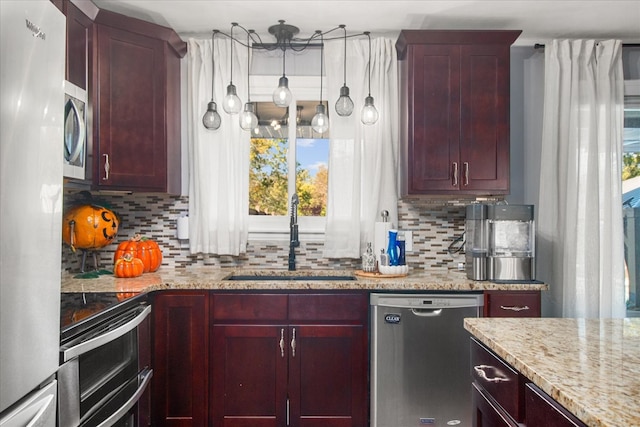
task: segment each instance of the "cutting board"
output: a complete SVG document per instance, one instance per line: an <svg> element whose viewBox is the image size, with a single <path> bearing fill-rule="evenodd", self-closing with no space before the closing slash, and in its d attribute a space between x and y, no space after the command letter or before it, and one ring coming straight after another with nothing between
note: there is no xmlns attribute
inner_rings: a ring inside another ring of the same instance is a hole
<svg viewBox="0 0 640 427"><path fill-rule="evenodd" d="M361 270L356 270L354 274L357 276L361 277L372 278L382 279L387 278L394 278L405 277L409 274L408 273L400 274L384 274L377 272L365 272Z"/></svg>

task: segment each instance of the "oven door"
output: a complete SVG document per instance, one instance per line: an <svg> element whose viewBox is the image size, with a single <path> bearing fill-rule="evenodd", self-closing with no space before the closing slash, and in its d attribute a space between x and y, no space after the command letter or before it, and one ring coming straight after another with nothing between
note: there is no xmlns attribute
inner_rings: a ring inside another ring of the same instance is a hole
<svg viewBox="0 0 640 427"><path fill-rule="evenodd" d="M152 374L148 368L150 363L149 344L149 317L151 306L139 305L115 316L105 319L87 331L63 343L61 347L61 365L58 372L59 392L59 427L129 425L131 424L117 424L128 412L137 408L137 403L146 389Z"/></svg>

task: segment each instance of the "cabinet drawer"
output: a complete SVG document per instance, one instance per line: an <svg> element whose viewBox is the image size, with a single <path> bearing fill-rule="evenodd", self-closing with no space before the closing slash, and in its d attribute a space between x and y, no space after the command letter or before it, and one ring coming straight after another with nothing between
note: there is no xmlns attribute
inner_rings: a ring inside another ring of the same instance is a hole
<svg viewBox="0 0 640 427"><path fill-rule="evenodd" d="M583 427L586 425L580 421L557 402L552 399L544 392L534 384L528 383L525 387L525 414L527 427Z"/></svg>
<svg viewBox="0 0 640 427"><path fill-rule="evenodd" d="M524 410L523 387L521 387L521 377L518 372L514 370L491 352L491 351L472 338L471 341L471 349L472 375L476 383L482 388L518 422L522 422L524 418Z"/></svg>
<svg viewBox="0 0 640 427"><path fill-rule="evenodd" d="M213 294L212 315L214 321L223 321L227 320L240 321L283 321L287 319L287 295L283 294Z"/></svg>
<svg viewBox="0 0 640 427"><path fill-rule="evenodd" d="M355 293L348 293L344 294L289 294L289 320L293 322L308 321L318 322L319 321L361 322L366 320L368 311L368 300L365 294Z"/></svg>
<svg viewBox="0 0 640 427"><path fill-rule="evenodd" d="M485 293L485 317L540 317L541 313L540 291L522 291L516 292L494 291L489 291Z"/></svg>

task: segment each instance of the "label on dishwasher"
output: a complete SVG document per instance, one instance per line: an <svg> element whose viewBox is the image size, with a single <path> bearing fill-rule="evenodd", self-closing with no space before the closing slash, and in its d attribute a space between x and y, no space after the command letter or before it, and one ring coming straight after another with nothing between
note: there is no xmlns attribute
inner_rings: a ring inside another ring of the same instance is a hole
<svg viewBox="0 0 640 427"><path fill-rule="evenodd" d="M400 314L396 314L390 313L385 315L384 317L385 323L394 324L399 324L401 320L401 316Z"/></svg>
<svg viewBox="0 0 640 427"><path fill-rule="evenodd" d="M420 425L431 425L435 424L435 418L420 418Z"/></svg>

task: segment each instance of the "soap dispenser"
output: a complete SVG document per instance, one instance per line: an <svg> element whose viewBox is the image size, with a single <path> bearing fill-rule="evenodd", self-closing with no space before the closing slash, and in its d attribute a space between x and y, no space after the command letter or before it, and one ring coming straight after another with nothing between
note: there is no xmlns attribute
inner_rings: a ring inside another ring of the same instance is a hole
<svg viewBox="0 0 640 427"><path fill-rule="evenodd" d="M399 250L397 242L397 236L398 232L394 229L389 230L389 235L387 252L389 260L389 266L395 266L399 265Z"/></svg>

